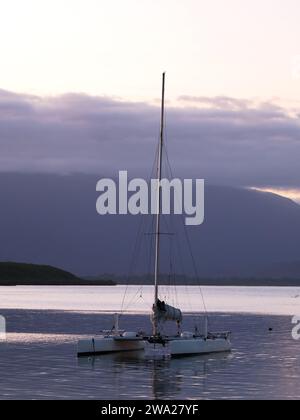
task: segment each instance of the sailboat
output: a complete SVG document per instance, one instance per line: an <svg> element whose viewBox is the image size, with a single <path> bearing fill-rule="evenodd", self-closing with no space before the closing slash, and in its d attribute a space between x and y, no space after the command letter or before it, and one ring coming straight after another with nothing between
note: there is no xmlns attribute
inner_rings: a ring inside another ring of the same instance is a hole
<svg viewBox="0 0 300 420"><path fill-rule="evenodd" d="M161 191L162 169L162 161L164 141L165 97L165 73L163 73L162 82L161 122L159 147L157 161L157 207L155 228L155 256L154 279L154 299L151 316L152 326L152 334L146 335L141 332L130 332L119 329L119 315L115 313L115 320L113 329L109 331L102 331L100 335L92 338L82 339L78 340L78 356L89 356L120 352L139 351L144 351L146 356L152 358L166 358L174 356L178 356L227 352L231 351L232 346L230 332L223 332L213 333L208 331L208 317L204 316L205 326L201 334L197 328L192 332L181 332L181 326L183 315L181 310L169 305L164 301L160 300L159 295L160 253L161 227L161 213L162 195ZM168 321L175 322L178 327L178 332L174 335L166 335L163 331L163 325Z"/></svg>

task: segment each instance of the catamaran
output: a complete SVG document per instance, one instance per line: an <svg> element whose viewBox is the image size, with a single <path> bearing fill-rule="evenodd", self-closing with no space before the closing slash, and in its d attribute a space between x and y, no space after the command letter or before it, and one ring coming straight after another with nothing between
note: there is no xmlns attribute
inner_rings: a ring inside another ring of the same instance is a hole
<svg viewBox="0 0 300 420"><path fill-rule="evenodd" d="M163 73L162 84L161 121L159 146L157 160L157 208L155 224L155 255L154 278L154 299L151 316L152 326L152 333L148 335L142 332L130 332L119 329L119 315L115 314L115 320L113 329L108 331L103 331L97 336L85 339L78 340L78 356L91 356L117 352L144 351L147 357L156 358L165 358L176 356L227 352L231 351L231 347L230 332L221 332L215 333L209 332L208 325L208 317L204 315L204 330L200 332L198 328L191 332L181 332L181 327L183 315L181 310L170 305L160 298L159 292L160 266L160 254L161 249L160 244L162 232L161 233L162 197L161 191L162 169L162 160L164 143L165 97L165 73ZM163 326L168 321L175 322L178 328L176 334L172 335L165 334Z"/></svg>

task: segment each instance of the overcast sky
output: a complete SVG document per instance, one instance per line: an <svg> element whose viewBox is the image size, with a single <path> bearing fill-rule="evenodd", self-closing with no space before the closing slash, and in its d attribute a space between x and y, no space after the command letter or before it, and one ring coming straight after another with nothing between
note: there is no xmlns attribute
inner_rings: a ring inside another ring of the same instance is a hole
<svg viewBox="0 0 300 420"><path fill-rule="evenodd" d="M187 173L208 178L211 182L252 186L290 189L290 197L300 186L299 167L300 135L300 43L300 0L187 0L183 1L165 0L0 0L0 44L1 62L0 77L0 171L95 172L103 174L127 168L137 172L150 167L157 137L159 120L158 99L160 95L161 72L166 69L168 107L167 126L169 149L176 170L183 175Z"/></svg>
<svg viewBox="0 0 300 420"><path fill-rule="evenodd" d="M129 170L132 175L147 175L151 171L159 130L159 107L145 103L121 101L104 97L96 97L80 94L74 94L45 98L15 94L0 90L0 131L1 145L0 166L2 171L13 171L67 173L77 172L94 173L104 176L116 176L119 170ZM185 98L177 98L185 107L171 107L167 109L166 120L167 143L171 162L175 173L183 177L193 176L202 177L213 183L261 187L265 186L295 188L299 187L300 125L297 117L287 114L285 110L271 103L254 104L248 101L244 102L228 98Z"/></svg>

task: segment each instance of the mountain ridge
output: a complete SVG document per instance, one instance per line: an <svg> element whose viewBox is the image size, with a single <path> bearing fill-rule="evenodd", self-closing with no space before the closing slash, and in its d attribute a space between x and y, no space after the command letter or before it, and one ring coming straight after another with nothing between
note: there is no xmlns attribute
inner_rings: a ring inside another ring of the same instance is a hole
<svg viewBox="0 0 300 420"><path fill-rule="evenodd" d="M0 173L0 232L0 261L22 261L61 267L80 276L86 275L94 276L100 273L127 274L133 255L136 236L141 220L141 216L99 216L96 212L96 184L99 178L95 175L70 175L66 176ZM207 185L205 191L205 221L203 225L195 228L187 228L198 269L199 277L206 278L252 278L266 269L280 263L298 261L300 256L300 206L292 201L274 194L234 187ZM140 261L132 275L148 272L148 245L144 234L137 256ZM176 267L176 274L193 276L192 264L187 247L182 245L182 257L184 268ZM167 240L162 240L162 272L169 272L168 258L169 246ZM184 239L183 232L179 232L175 242L183 245ZM175 228L181 225L181 219L174 217ZM145 227L143 234L149 232Z"/></svg>

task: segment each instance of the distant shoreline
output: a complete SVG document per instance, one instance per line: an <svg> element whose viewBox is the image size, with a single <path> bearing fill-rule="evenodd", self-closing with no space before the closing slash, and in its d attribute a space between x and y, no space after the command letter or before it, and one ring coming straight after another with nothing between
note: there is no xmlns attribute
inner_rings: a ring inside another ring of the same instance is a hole
<svg viewBox="0 0 300 420"><path fill-rule="evenodd" d="M71 282L59 282L54 280L52 281L42 282L44 281L36 282L27 281L21 282L1 282L0 280L0 287L6 287L27 286L55 286L59 287L68 286L102 286L100 287L107 286L116 286L116 283L107 281L108 282L102 281L88 281L84 280Z"/></svg>
<svg viewBox="0 0 300 420"><path fill-rule="evenodd" d="M232 280L200 281L198 284L201 286L213 286L232 287L236 286L247 287L300 287L300 280L292 280L294 279L286 280L281 280L271 279L269 280Z"/></svg>
<svg viewBox="0 0 300 420"><path fill-rule="evenodd" d="M0 262L0 286L5 286L9 287L14 286L103 286L130 285L134 286L149 285L153 285L153 277L150 275L138 275L128 278L125 276L109 274L92 277L85 276L79 277L69 272L50 266L9 262ZM300 278L260 278L256 277L240 278L224 278L201 278L197 280L196 278L179 275L175 275L172 280L165 274L161 274L160 284L163 286L171 285L176 286L192 286L235 287L300 287Z"/></svg>
<svg viewBox="0 0 300 420"><path fill-rule="evenodd" d="M254 281L250 282L246 281L227 281L201 281L197 284L193 283L189 284L181 283L174 284L172 285L164 283L161 283L161 286L184 287L184 286L193 287L198 287L196 286L205 287L273 287L291 287L300 288L300 280L287 280L283 281L277 280ZM55 286L59 287L68 286L82 286L86 287L93 286L105 287L116 286L127 286L127 284L123 283L116 283L112 281L88 281L83 279L83 280L75 282L59 282L55 281L49 282L32 282L28 281L21 283L0 283L0 287L5 286L5 287L28 286ZM152 286L152 283L129 283L128 286L148 286Z"/></svg>
<svg viewBox="0 0 300 420"><path fill-rule="evenodd" d="M295 279L284 279L280 280L274 279L267 279L261 280L257 279L249 280L245 279L235 280L225 279L227 280L199 280L199 283L193 282L177 282L172 286L191 286L198 287L196 286L231 287L292 287L300 287L300 280ZM138 285L145 285L149 286L152 283L137 283L134 282L127 284L131 286ZM166 286L171 285L168 283L162 281L161 285ZM115 282L118 285L126 285L126 283Z"/></svg>

